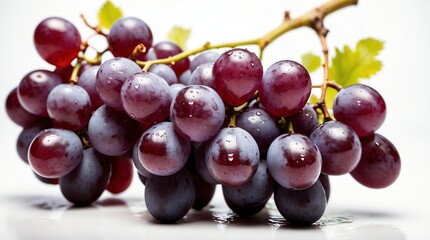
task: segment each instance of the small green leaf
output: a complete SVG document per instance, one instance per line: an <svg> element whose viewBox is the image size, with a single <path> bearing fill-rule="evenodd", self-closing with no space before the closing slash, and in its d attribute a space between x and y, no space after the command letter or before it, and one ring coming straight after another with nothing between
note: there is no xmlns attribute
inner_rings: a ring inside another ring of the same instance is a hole
<svg viewBox="0 0 430 240"><path fill-rule="evenodd" d="M321 60L320 56L316 55L312 53L307 53L303 55L302 56L302 63L304 66L308 71L309 72L313 72L317 70L321 65Z"/></svg>
<svg viewBox="0 0 430 240"><path fill-rule="evenodd" d="M121 18L123 15L121 9L113 4L110 0L107 0L100 9L98 13L98 17L99 23L100 26L105 29L109 30L114 23L114 22Z"/></svg>
<svg viewBox="0 0 430 240"><path fill-rule="evenodd" d="M376 58L381 50L383 49L383 42L372 38L367 38L359 41L354 51L349 46L344 46L342 51L336 47L336 53L332 61L330 69L330 78L336 80L336 82L344 86L358 83L361 79L365 79L369 78L378 72L382 67L382 63Z"/></svg>
<svg viewBox="0 0 430 240"><path fill-rule="evenodd" d="M179 26L174 26L170 31L168 34L168 39L175 43L184 50L186 49L186 44L189 37L191 33L191 29L187 29Z"/></svg>

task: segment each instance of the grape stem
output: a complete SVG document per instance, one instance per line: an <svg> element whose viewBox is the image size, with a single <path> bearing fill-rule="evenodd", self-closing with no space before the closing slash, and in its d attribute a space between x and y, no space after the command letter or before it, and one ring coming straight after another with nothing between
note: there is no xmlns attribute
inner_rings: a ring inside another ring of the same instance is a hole
<svg viewBox="0 0 430 240"><path fill-rule="evenodd" d="M136 63L142 67L143 71L147 71L154 64L173 64L182 59L210 49L227 48L231 48L239 46L256 45L260 48L260 60L263 56L263 53L266 47L276 39L287 32L302 27L309 27L313 28L316 19L321 19L321 23L324 17L338 10L348 6L357 4L359 0L331 0L296 18L290 18L289 12L285 12L284 21L277 27L260 38L244 41L233 42L218 44L212 44L209 42L198 48L180 53L176 55L167 58L147 61L136 61Z"/></svg>
<svg viewBox="0 0 430 240"><path fill-rule="evenodd" d="M80 16L86 26L90 27L89 28L94 30L97 34L107 37L107 34L103 32L103 31L100 25L94 25L96 26L91 25L83 14L80 15Z"/></svg>

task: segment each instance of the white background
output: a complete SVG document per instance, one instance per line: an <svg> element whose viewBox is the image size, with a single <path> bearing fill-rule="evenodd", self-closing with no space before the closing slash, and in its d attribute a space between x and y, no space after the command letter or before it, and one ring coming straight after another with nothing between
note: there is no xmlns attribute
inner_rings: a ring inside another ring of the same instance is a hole
<svg viewBox="0 0 430 240"><path fill-rule="evenodd" d="M82 0L72 1L44 0L31 1L15 0L0 0L0 100L3 105L0 109L0 147L0 239L92 239L145 238L235 238L244 236L248 238L283 239L287 238L322 239L430 239L430 232L426 219L430 213L430 187L429 130L430 104L428 66L430 51L430 13L430 1L422 0L410 1L400 0L360 1L358 6L345 9L328 16L325 23L330 30L328 40L330 51L346 44L352 46L361 38L372 37L385 41L385 47L380 57L384 65L382 70L367 83L377 89L384 97L388 106L388 114L385 124L378 132L390 139L397 146L402 158L402 171L398 181L387 189L373 190L363 187L347 176L332 178L332 195L326 215L324 226L303 230L286 228L276 223L269 223L266 217L275 211L270 208L263 214L249 221L231 220L218 191L209 213L193 213L180 224L165 226L154 224L141 202L143 198L143 188L136 178L131 188L126 192L117 196L105 193L94 209L68 209L68 204L62 197L58 187L44 185L36 180L29 169L19 158L14 148L20 128L7 118L4 107L6 96L19 82L26 73L35 69L53 69L40 58L34 48L32 38L34 27L43 19L50 16L61 16L74 23L81 31L84 38L90 34L78 16L83 12L91 22L96 22L96 14L103 1L99 0L86 1ZM284 10L289 9L293 18L324 2L317 0L240 1L228 0L209 1L185 0L180 1L133 0L129 1L115 1L126 15L139 17L148 23L152 29L155 42L165 40L166 34L174 24L193 29L188 48L197 47L207 41L217 43L248 39L261 36L282 21ZM320 45L316 35L308 29L300 29L284 35L267 48L263 63L265 68L277 60L286 59L300 60L301 55L309 51L320 53ZM123 200L127 205L109 204L113 199ZM317 82L323 76L318 71L312 78Z"/></svg>

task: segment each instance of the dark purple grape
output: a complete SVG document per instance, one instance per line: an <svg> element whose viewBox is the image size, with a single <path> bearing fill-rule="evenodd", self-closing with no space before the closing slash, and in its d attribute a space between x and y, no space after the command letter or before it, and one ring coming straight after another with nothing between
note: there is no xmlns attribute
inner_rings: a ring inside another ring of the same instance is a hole
<svg viewBox="0 0 430 240"><path fill-rule="evenodd" d="M170 105L172 100L169 86L166 81L157 75L152 73L144 72L146 73L141 73L135 74L126 80L122 86L121 91L121 98L123 107L132 119L142 122L160 122L168 118L169 116Z"/></svg>
<svg viewBox="0 0 430 240"><path fill-rule="evenodd" d="M163 64L154 64L156 65L152 65L148 71L157 75L162 78L170 85L177 83L178 83L178 79L175 73L172 68L167 65Z"/></svg>
<svg viewBox="0 0 430 240"><path fill-rule="evenodd" d="M195 56L190 62L190 71L193 72L201 65L207 63L214 63L220 56L221 55L217 52L213 51L205 51Z"/></svg>
<svg viewBox="0 0 430 240"><path fill-rule="evenodd" d="M59 178L64 176L71 172L81 161L83 157L83 147L80 139L74 132L67 130L50 128L39 133L34 139L30 145L28 153L28 158L30 165L35 172L39 175L46 178Z"/></svg>
<svg viewBox="0 0 430 240"><path fill-rule="evenodd" d="M192 73L189 80L189 85L204 85L213 88L214 86L214 81L213 68L214 64L215 63L211 62L209 63L205 63L197 67Z"/></svg>
<svg viewBox="0 0 430 240"><path fill-rule="evenodd" d="M328 203L330 196L331 190L330 179L328 175L321 173L318 179L322 185L324 189L326 195L327 203Z"/></svg>
<svg viewBox="0 0 430 240"><path fill-rule="evenodd" d="M266 161L260 161L257 171L250 181L238 187L229 187L224 185L222 186L224 198L229 206L231 205L233 206L232 210L236 213L240 215L251 215L257 213L252 210L256 210L262 206L263 208L267 202L272 195L274 186L274 182L268 170ZM245 210L249 208L249 212Z"/></svg>
<svg viewBox="0 0 430 240"><path fill-rule="evenodd" d="M139 145L140 141L137 141L133 147L132 156L133 163L136 169L139 174L140 175L146 178L149 177L150 173L147 169L145 169L140 161L139 156Z"/></svg>
<svg viewBox="0 0 430 240"><path fill-rule="evenodd" d="M143 175L138 172L137 172L139 179L142 183L142 184L146 185L146 182L148 177L147 177Z"/></svg>
<svg viewBox="0 0 430 240"><path fill-rule="evenodd" d="M81 37L76 27L72 23L62 18L56 17L52 17L46 19L39 23L34 32L34 43L36 49L43 59L52 64L58 67L63 67L69 65L71 61L77 57L80 50L81 41Z"/></svg>
<svg viewBox="0 0 430 240"><path fill-rule="evenodd" d="M275 204L277 208L281 214L290 224L298 226L308 226L314 223L320 219L323 215L325 211L327 203L327 200L324 189L322 185L318 180L313 185L305 189L301 190L292 190L285 188L280 185L275 185L274 196Z"/></svg>
<svg viewBox="0 0 430 240"><path fill-rule="evenodd" d="M21 81L18 87L18 98L21 105L25 110L33 114L41 116L48 116L46 105L47 98L51 90L56 86L62 83L62 79L56 74L52 72L45 70L36 70L27 74Z"/></svg>
<svg viewBox="0 0 430 240"><path fill-rule="evenodd" d="M140 135L140 127L139 123L128 117L126 113L118 111L104 105L97 109L90 119L88 126L88 136L92 146L102 154L110 156L118 156L125 153L131 149Z"/></svg>
<svg viewBox="0 0 430 240"><path fill-rule="evenodd" d="M386 116L386 105L384 100L380 94L374 89L366 85L360 84L356 84L347 87L339 91L334 101L333 107L334 117L339 121L344 123L352 128L357 134L360 137L371 135L375 131L380 128L384 121Z"/></svg>
<svg viewBox="0 0 430 240"><path fill-rule="evenodd" d="M321 172L321 166L322 164L321 155L315 144L306 136L299 134L293 134L287 133L280 136L273 141L269 148L267 155L267 161L269 170L275 181L284 187L290 189L294 189L296 190L308 188L316 182Z"/></svg>
<svg viewBox="0 0 430 240"><path fill-rule="evenodd" d="M290 120L292 124L295 133L299 133L303 135L309 136L312 132L315 127L317 127L318 123L318 117L316 112L311 105L312 104L306 104L302 110L290 117Z"/></svg>
<svg viewBox="0 0 430 240"><path fill-rule="evenodd" d="M259 147L260 153L266 153L270 145L275 138L279 136L280 132L275 121L264 109L251 107L248 108L237 117L236 122L236 126L244 129L251 134L256 141Z"/></svg>
<svg viewBox="0 0 430 240"><path fill-rule="evenodd" d="M127 158L125 159L118 157L111 160L112 167L112 173L110 177L109 181L107 185L106 190L114 194L118 194L123 192L129 188L132 182L133 178L133 165L132 160Z"/></svg>
<svg viewBox="0 0 430 240"><path fill-rule="evenodd" d="M163 223L171 223L177 221L186 215L193 205L196 194L195 190L196 188L192 176L186 169L183 169L178 172L169 176L160 176L152 175L146 180L145 195L145 201L148 211L154 218Z"/></svg>
<svg viewBox="0 0 430 240"><path fill-rule="evenodd" d="M196 167L197 171L204 181L213 185L219 184L218 179L217 181L209 170L207 166L205 156L206 146L207 142L202 142L196 146L194 153L194 160Z"/></svg>
<svg viewBox="0 0 430 240"><path fill-rule="evenodd" d="M96 79L97 73L100 67L101 66L93 66L82 72L81 76L79 78L78 85L86 90L89 95L91 100L92 110L94 111L104 104L97 91L96 86Z"/></svg>
<svg viewBox="0 0 430 240"><path fill-rule="evenodd" d="M147 24L143 21L135 17L125 17L118 20L113 24L107 37L109 45L109 49L115 57L123 57L128 58L133 52L136 46L140 44L144 45L146 49L150 49L152 45L153 39L151 30Z"/></svg>
<svg viewBox="0 0 430 240"><path fill-rule="evenodd" d="M282 60L271 65L264 73L261 87L259 91L261 102L266 110L271 114L278 117L288 117L297 113L302 110L309 98L312 86L310 76L307 70L300 64L294 61L288 60Z"/></svg>
<svg viewBox="0 0 430 240"><path fill-rule="evenodd" d="M120 94L122 86L126 79L132 76L133 74L141 72L141 68L134 62L126 58L119 57L111 59L103 63L100 67L97 74L96 79L96 88L98 93L100 97L106 105L117 110L123 111L123 107Z"/></svg>
<svg viewBox="0 0 430 240"><path fill-rule="evenodd" d="M51 90L48 96L47 101L47 109L49 117L52 119L54 127L59 128L64 128L69 130L76 131L81 130L87 126L92 113L91 100L89 95L86 90L81 87L77 85L67 84L59 84Z"/></svg>
<svg viewBox="0 0 430 240"><path fill-rule="evenodd" d="M186 70L186 71L182 73L179 77L178 81L180 82L178 83L181 83L185 85L190 85L191 72L190 70Z"/></svg>
<svg viewBox="0 0 430 240"><path fill-rule="evenodd" d="M152 174L162 176L166 176L174 174L184 167L190 154L191 146L190 142L185 140L177 134L174 130L173 124L169 122L163 122L153 126L144 132L141 137L138 148L138 154L140 161L145 169L146 169Z"/></svg>
<svg viewBox="0 0 430 240"><path fill-rule="evenodd" d="M376 133L366 137L361 138L362 152L361 158L358 165L351 173L352 177L364 186L371 188L384 188L392 184L399 176L401 168L401 161L399 153L393 144L385 137Z"/></svg>
<svg viewBox="0 0 430 240"><path fill-rule="evenodd" d="M170 118L175 127L175 130L182 136L188 140L199 142L205 141L216 135L221 127L225 119L225 106L218 94L212 89L206 86L192 85L186 87L179 91L175 98L173 99L170 110Z"/></svg>
<svg viewBox="0 0 430 240"><path fill-rule="evenodd" d="M361 145L360 140L354 130L342 123L337 121L329 121L320 125L311 133L310 138L313 143L318 147L322 157L322 173L330 175L342 175L351 172L357 165L361 156Z"/></svg>
<svg viewBox="0 0 430 240"><path fill-rule="evenodd" d="M205 160L209 170L215 178L217 180L222 184L231 187L238 187L250 181L257 170L260 157L258 145L249 133L242 129L237 127L231 127L229 128L224 128L213 138L207 144L205 155Z"/></svg>
<svg viewBox="0 0 430 240"><path fill-rule="evenodd" d="M7 97L5 105L6 111L9 118L15 123L25 128L25 127L29 127L36 123L40 118L40 116L35 115L29 112L23 108L18 99L17 90L17 88L14 88L9 94Z"/></svg>
<svg viewBox="0 0 430 240"><path fill-rule="evenodd" d="M51 126L50 122L45 119L41 119L33 125L31 127L23 128L17 139L16 146L17 152L19 156L24 162L28 163L28 150L31 143L36 136L42 131L46 129L51 127Z"/></svg>
<svg viewBox="0 0 430 240"><path fill-rule="evenodd" d="M238 106L248 101L260 86L263 73L263 68L261 62L255 54L245 49L236 48L227 51L218 58L213 67L214 83L214 88L225 102L233 106Z"/></svg>
<svg viewBox="0 0 430 240"><path fill-rule="evenodd" d="M54 71L54 73L61 77L61 78L63 81L63 83L69 83L70 81L71 76L74 68L72 65L68 64L68 65L61 67L57 67Z"/></svg>
<svg viewBox="0 0 430 240"><path fill-rule="evenodd" d="M233 212L242 217L248 217L258 213L259 212L266 206L266 202L263 203L259 205L251 206L241 206L236 204L232 201L226 198L225 197L225 201L227 205Z"/></svg>
<svg viewBox="0 0 430 240"><path fill-rule="evenodd" d="M197 173L193 174L192 174L195 185L196 195L193 204L192 208L197 210L201 210L203 208L207 206L212 199L214 195L216 189L216 185L215 184L211 184L207 182Z"/></svg>
<svg viewBox="0 0 430 240"><path fill-rule="evenodd" d="M78 206L84 206L89 205L99 198L106 188L110 178L112 165L111 165L110 158L99 153L92 148L84 149L83 158L79 165L70 173L60 178L59 182L61 191L64 197L69 201Z"/></svg>
<svg viewBox="0 0 430 240"><path fill-rule="evenodd" d="M160 42L153 46L154 51L158 59L162 59L170 57L178 54L184 51L176 44L172 42L168 41L162 41L164 42ZM190 63L190 61L188 57L185 58L171 65L172 68L176 74L177 77L181 76L185 71L189 69Z"/></svg>
<svg viewBox="0 0 430 240"><path fill-rule="evenodd" d="M40 182L51 185L58 185L59 183L59 179L57 178L46 178L39 175L35 172L33 172L36 177Z"/></svg>

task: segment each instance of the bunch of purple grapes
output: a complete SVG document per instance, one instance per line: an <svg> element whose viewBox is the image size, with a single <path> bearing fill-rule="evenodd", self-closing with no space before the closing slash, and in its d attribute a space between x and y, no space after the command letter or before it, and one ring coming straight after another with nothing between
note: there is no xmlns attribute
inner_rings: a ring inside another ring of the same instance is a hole
<svg viewBox="0 0 430 240"><path fill-rule="evenodd" d="M6 102L6 109L10 118L23 128L17 142L18 154L31 168L42 182L59 185L62 193L67 200L78 206L91 205L106 190L117 194L129 188L135 168L145 188L145 201L149 213L161 222L174 222L186 215L191 208L202 209L209 203L214 194L216 185L221 185L225 200L229 208L240 216L247 216L259 212L273 195L278 210L286 220L295 225L309 225L322 218L330 195L329 176L349 174L360 183L371 188L383 188L394 182L400 173L400 158L396 149L388 139L375 132L383 123L386 115L386 105L379 93L369 86L358 84L349 86L339 91L333 106L334 120L319 122L316 110L308 102L312 87L310 73L300 64L289 59L276 62L264 71L259 58L247 49L235 48L222 53L206 51L173 63L152 65L145 73L135 60L148 61L167 58L181 53L183 49L168 41L154 44L151 30L142 20L129 17L118 20L107 35L109 50L115 57L98 65L82 62L77 83L69 80L73 71L78 70L72 66L83 53L80 33L69 21L59 18L49 18L42 21L35 30L34 41L36 49L45 60L56 67L55 71L35 70L24 76L18 87L11 91ZM132 57L135 47L142 43L148 51Z"/></svg>

